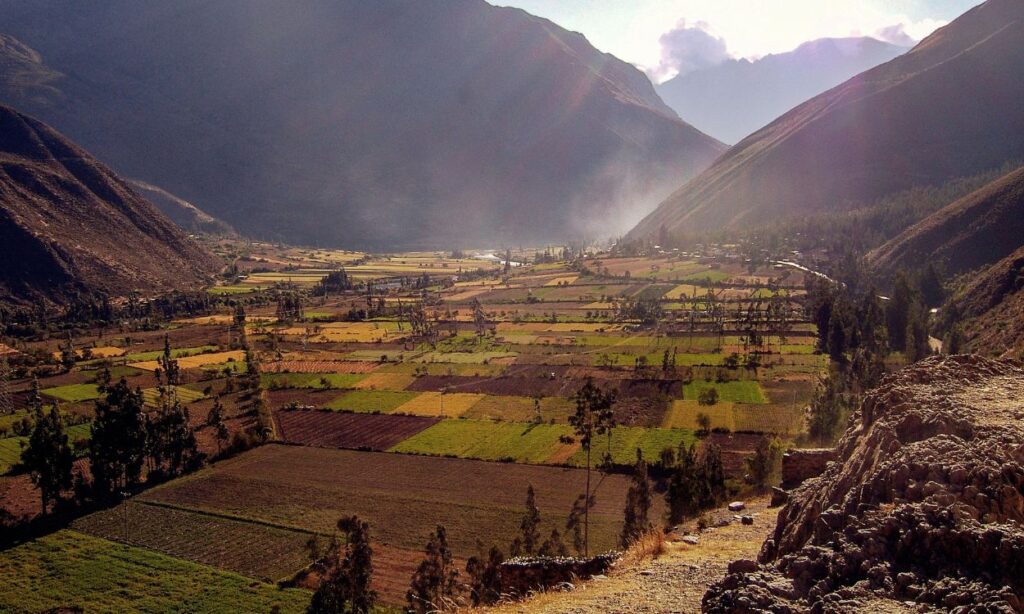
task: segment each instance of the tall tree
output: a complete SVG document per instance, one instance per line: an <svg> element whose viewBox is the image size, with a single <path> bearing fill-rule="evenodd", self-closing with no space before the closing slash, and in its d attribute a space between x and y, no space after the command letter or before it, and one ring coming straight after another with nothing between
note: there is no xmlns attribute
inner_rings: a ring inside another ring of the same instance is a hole
<svg viewBox="0 0 1024 614"><path fill-rule="evenodd" d="M471 600L474 606L490 605L496 603L501 597L502 586L501 571L501 565L504 561L504 554L494 545L485 555L483 548L483 544L478 541L478 555L472 557L467 561L466 572L470 579L469 586Z"/></svg>
<svg viewBox="0 0 1024 614"><path fill-rule="evenodd" d="M445 527L438 525L434 533L432 533L426 546L425 557L421 562L413 576L410 588L407 592L406 597L409 611L422 614L450 609L454 606L458 588L458 571L454 565L453 556L448 546Z"/></svg>
<svg viewBox="0 0 1024 614"><path fill-rule="evenodd" d="M637 458L634 468L631 484L627 492L627 497L624 512L624 522L620 538L620 544L623 548L627 548L645 533L651 530L652 525L649 519L649 513L653 497L652 489L648 476L648 468L641 451L638 447L636 454Z"/></svg>
<svg viewBox="0 0 1024 614"><path fill-rule="evenodd" d="M11 391L11 387L12 373L9 362L6 356L0 354L0 415L6 415L14 412L14 408Z"/></svg>
<svg viewBox="0 0 1024 614"><path fill-rule="evenodd" d="M778 438L765 436L759 440L754 456L744 459L751 479L756 486L763 488L769 485L772 478L776 473L782 458L782 446Z"/></svg>
<svg viewBox="0 0 1024 614"><path fill-rule="evenodd" d="M219 394L215 399L212 407L207 417L206 425L213 429L218 448L218 453L223 452L223 446L227 441L230 434L224 419L224 410Z"/></svg>
<svg viewBox="0 0 1024 614"><path fill-rule="evenodd" d="M573 427L575 436L586 456L586 480L584 501L591 502L591 472L592 468L591 455L594 436L608 433L614 426L614 407L616 398L614 391L604 391L595 385L592 378L587 378L586 382L575 395L576 412L569 417L569 423ZM584 556L589 555L589 510L592 505L588 504L584 506L583 531ZM570 437L565 441L571 441Z"/></svg>
<svg viewBox="0 0 1024 614"><path fill-rule="evenodd" d="M144 402L140 389L131 390L123 377L118 383L107 388L105 396L96 402L95 416L91 429L91 439L89 455L94 487L100 496L116 495L120 491L131 488L139 483L146 452L146 432L143 412Z"/></svg>
<svg viewBox="0 0 1024 614"><path fill-rule="evenodd" d="M307 609L307 614L368 614L373 608L377 595L370 587L373 572L372 553L369 537L369 524L355 516L339 519L337 526L339 530L346 534L347 539L342 553L337 543L330 546L325 571Z"/></svg>
<svg viewBox="0 0 1024 614"><path fill-rule="evenodd" d="M164 477L172 477L198 468L202 465L204 456L199 452L195 435L190 423L189 411L177 398L164 395L161 399L160 406L155 413L146 417L147 449L151 473Z"/></svg>
<svg viewBox="0 0 1024 614"><path fill-rule="evenodd" d="M526 501L525 505L526 509L520 525L520 536L512 543L512 556L532 555L536 553L540 540L539 528L540 524L540 512L536 504L534 487L528 484Z"/></svg>
<svg viewBox="0 0 1024 614"><path fill-rule="evenodd" d="M70 487L72 482L72 468L74 457L65 432L58 404L55 402L48 413L44 412L38 382L34 380L31 404L33 409L34 425L26 447L22 450L21 459L22 463L28 471L32 482L40 491L42 510L44 516L48 511L49 502L58 500L62 491Z"/></svg>
<svg viewBox="0 0 1024 614"><path fill-rule="evenodd" d="M676 459L676 464L670 476L666 494L666 499L668 510L668 519L670 524L677 524L681 522L687 517L697 512L699 508L696 481L696 473L697 465L695 443L688 446L681 442Z"/></svg>

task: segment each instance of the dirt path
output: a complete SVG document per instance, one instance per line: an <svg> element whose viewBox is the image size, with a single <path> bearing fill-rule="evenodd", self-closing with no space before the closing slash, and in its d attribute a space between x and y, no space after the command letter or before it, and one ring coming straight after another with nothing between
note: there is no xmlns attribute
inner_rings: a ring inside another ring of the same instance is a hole
<svg viewBox="0 0 1024 614"><path fill-rule="evenodd" d="M728 527L712 529L701 534L697 545L669 541L667 552L658 559L642 563L634 569L620 571L603 580L593 580L577 586L573 592L543 594L527 602L511 604L485 610L490 613L503 614L563 613L570 614L639 613L700 613L700 603L707 587L724 576L729 562L740 558L755 559L764 540L774 527L778 509L767 509L767 498L748 502L748 509L742 513L754 515L754 525L733 522ZM719 509L712 516L732 518L732 514Z"/></svg>

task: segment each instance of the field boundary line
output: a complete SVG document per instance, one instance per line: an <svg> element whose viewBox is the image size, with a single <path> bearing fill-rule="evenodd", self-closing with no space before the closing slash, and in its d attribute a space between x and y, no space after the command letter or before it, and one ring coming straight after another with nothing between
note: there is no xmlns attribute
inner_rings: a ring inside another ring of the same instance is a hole
<svg viewBox="0 0 1024 614"><path fill-rule="evenodd" d="M242 523L255 525L309 535L330 536L330 534L313 531L308 529L254 519L221 512L158 501L142 500L131 500L132 503L205 516Z"/></svg>

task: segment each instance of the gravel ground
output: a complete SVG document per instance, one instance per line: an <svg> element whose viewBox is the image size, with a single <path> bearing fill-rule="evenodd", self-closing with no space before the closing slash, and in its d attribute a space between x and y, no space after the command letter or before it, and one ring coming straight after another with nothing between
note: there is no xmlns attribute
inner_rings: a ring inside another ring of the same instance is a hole
<svg viewBox="0 0 1024 614"><path fill-rule="evenodd" d="M767 498L748 502L747 510L740 513L754 516L754 525L744 525L734 520L726 527L710 529L698 535L698 544L692 545L679 541L684 531L668 536L665 553L655 560L644 561L634 568L619 570L606 579L591 580L570 592L542 594L526 602L504 605L484 611L507 614L561 613L568 614L644 613L687 613L700 612L700 602L708 586L724 577L729 562L741 558L754 559L764 540L774 527L778 509L767 509ZM732 519L734 515L723 509L710 514L715 519ZM696 531L692 524L685 528Z"/></svg>

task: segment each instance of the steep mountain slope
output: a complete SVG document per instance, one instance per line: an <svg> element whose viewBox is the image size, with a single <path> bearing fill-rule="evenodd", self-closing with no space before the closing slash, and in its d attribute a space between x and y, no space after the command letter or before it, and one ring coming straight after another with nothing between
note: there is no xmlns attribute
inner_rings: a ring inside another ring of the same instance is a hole
<svg viewBox="0 0 1024 614"><path fill-rule="evenodd" d="M954 275L992 265L1024 245L1024 166L931 215L868 255L869 261L877 268L883 271L911 268L925 262L937 263L947 274Z"/></svg>
<svg viewBox="0 0 1024 614"><path fill-rule="evenodd" d="M133 291L149 293L198 287L216 267L216 261L107 168L51 128L8 107L0 106L0 300L17 301L35 298L58 300L79 293L102 292L119 297Z"/></svg>
<svg viewBox="0 0 1024 614"><path fill-rule="evenodd" d="M159 187L142 181L129 179L128 184L137 192L155 206L172 221L183 229L190 232L204 232L212 234L230 235L235 233L231 227L219 219L215 218L191 203L174 195Z"/></svg>
<svg viewBox="0 0 1024 614"><path fill-rule="evenodd" d="M790 52L770 55L755 60L739 59L729 60L716 66L680 75L657 86L656 91L668 105L695 127L727 143L736 143L797 105L842 83L857 74L888 61L906 52L907 48L894 45L868 37L839 39L821 39L805 43Z"/></svg>
<svg viewBox="0 0 1024 614"><path fill-rule="evenodd" d="M1024 246L971 279L970 283L953 297L946 309L951 311L963 333L965 349L987 355L1024 357Z"/></svg>
<svg viewBox="0 0 1024 614"><path fill-rule="evenodd" d="M60 94L29 107L126 175L151 183L194 203L248 235L306 243L331 243L363 248L563 239L571 233L628 228L681 182L709 165L725 146L684 123L658 98L651 83L634 67L597 51L582 37L519 10L494 7L480 0L312 0L297 8L285 0L114 0L102 2L0 0L1 31L37 53L47 70L64 76L55 82ZM0 101L17 95L4 87Z"/></svg>
<svg viewBox="0 0 1024 614"><path fill-rule="evenodd" d="M687 233L720 228L752 227L812 213L821 213L872 202L887 194L916 186L940 184L952 177L967 176L1024 158L1024 79L1024 3L1017 0L989 0L928 37L907 54L860 75L788 112L770 125L743 140L706 171L674 193L628 235L633 238L653 235L664 225L670 232Z"/></svg>

